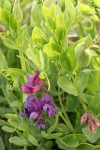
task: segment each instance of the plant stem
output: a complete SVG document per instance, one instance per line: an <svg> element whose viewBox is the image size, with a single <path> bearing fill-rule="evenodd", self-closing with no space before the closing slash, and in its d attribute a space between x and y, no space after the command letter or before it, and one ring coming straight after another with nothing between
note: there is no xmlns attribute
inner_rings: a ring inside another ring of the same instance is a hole
<svg viewBox="0 0 100 150"><path fill-rule="evenodd" d="M79 95L78 98L85 112L87 112L88 109L85 103L80 97Z"/></svg>
<svg viewBox="0 0 100 150"><path fill-rule="evenodd" d="M58 99L59 99L59 102L61 106L61 109L62 109L64 116L63 115L62 116L60 111L60 115L61 117L63 116L63 118L62 119L67 121L65 122L67 125L71 129L71 131L74 131L74 129L69 119L68 116L64 108L63 103L62 103L62 100L60 95L60 88L58 87ZM64 117L65 116L65 117Z"/></svg>
<svg viewBox="0 0 100 150"><path fill-rule="evenodd" d="M63 120L67 126L68 126L71 131L75 131L74 130L70 125L69 123L66 119L59 110L59 115Z"/></svg>
<svg viewBox="0 0 100 150"><path fill-rule="evenodd" d="M25 145L23 150L27 150L27 146Z"/></svg>
<svg viewBox="0 0 100 150"><path fill-rule="evenodd" d="M46 78L48 83L48 91L50 91L50 82L46 73L44 72Z"/></svg>

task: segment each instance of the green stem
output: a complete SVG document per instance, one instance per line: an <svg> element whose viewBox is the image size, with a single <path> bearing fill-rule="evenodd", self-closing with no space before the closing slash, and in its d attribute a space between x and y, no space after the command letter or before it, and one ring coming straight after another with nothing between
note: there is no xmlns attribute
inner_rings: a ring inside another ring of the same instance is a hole
<svg viewBox="0 0 100 150"><path fill-rule="evenodd" d="M64 115L63 118L65 118L67 126L71 129L71 131L74 131L74 129L68 117L67 113L66 112L64 108L63 103L62 103L62 100L60 96L60 88L58 87L58 99L59 99L59 102L61 106L61 109L62 109ZM61 114L60 114L61 115ZM65 116L65 117L64 117Z"/></svg>
<svg viewBox="0 0 100 150"><path fill-rule="evenodd" d="M27 150L27 146L25 145L23 150Z"/></svg>
<svg viewBox="0 0 100 150"><path fill-rule="evenodd" d="M64 116L63 116L61 112L59 110L59 115L63 120L67 126L68 126L71 131L74 131L74 129L72 129L69 123Z"/></svg>
<svg viewBox="0 0 100 150"><path fill-rule="evenodd" d="M85 103L80 97L79 95L78 98L85 112L89 111L88 110L88 109Z"/></svg>
<svg viewBox="0 0 100 150"><path fill-rule="evenodd" d="M50 82L46 73L44 72L46 78L48 83L48 91L50 91Z"/></svg>

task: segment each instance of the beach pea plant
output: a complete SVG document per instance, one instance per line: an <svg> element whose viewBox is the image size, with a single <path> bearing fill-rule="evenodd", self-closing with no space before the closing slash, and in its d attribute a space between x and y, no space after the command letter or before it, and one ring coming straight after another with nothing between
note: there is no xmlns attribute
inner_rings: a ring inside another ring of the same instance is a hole
<svg viewBox="0 0 100 150"><path fill-rule="evenodd" d="M1 127L0 132L5 134L4 137L1 133L0 142L1 150L9 149L10 150L51 150L55 149L60 150L99 150L100 148L100 33L100 29L99 25L100 21L100 0L36 0L32 1L18 0L1 0L0 3L0 84L0 95L1 93L0 104L3 109L3 115L0 111L0 125ZM5 137L7 138L5 143Z"/></svg>

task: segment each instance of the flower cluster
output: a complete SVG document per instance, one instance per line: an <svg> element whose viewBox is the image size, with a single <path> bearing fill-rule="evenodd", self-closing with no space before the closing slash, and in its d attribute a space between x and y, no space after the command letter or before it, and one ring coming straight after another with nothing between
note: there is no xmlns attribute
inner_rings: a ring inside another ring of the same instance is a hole
<svg viewBox="0 0 100 150"><path fill-rule="evenodd" d="M45 115L43 114L47 114L49 118L53 115L58 113L58 109L53 107L52 99L49 94L44 93L45 91L46 83L39 78L39 73L40 75L39 71L37 71L33 74L35 75L27 75L28 79L28 82L24 85L22 85L23 92L26 93L30 94L26 99L26 103L24 105L24 110L23 110L20 112L21 116L25 117L31 120L32 119L37 120L35 124L36 125L37 123L38 127L39 128L43 128L43 129L45 128L45 124L49 123L45 121L44 117ZM38 92L42 92L43 96L44 97L38 98L33 94L33 93L37 94L36 93Z"/></svg>
<svg viewBox="0 0 100 150"><path fill-rule="evenodd" d="M23 92L29 94L39 92L45 92L44 89L44 88L46 85L46 83L39 78L40 73L41 72L37 71L33 74L35 75L31 75L29 74L27 75L28 81L25 85L22 85Z"/></svg>
<svg viewBox="0 0 100 150"><path fill-rule="evenodd" d="M88 119L87 129L88 127L89 131L96 131L96 127L100 127L100 123L98 119L93 116L90 112L86 112L81 118L80 123L81 121L81 124L85 123Z"/></svg>

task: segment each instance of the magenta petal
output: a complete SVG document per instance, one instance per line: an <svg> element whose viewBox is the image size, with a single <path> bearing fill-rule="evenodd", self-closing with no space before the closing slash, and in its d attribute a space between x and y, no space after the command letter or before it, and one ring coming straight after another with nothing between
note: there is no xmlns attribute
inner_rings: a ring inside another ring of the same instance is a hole
<svg viewBox="0 0 100 150"><path fill-rule="evenodd" d="M28 82L26 84L27 86L32 87L33 87L34 83L34 75L27 74L29 75L27 75L28 79Z"/></svg>
<svg viewBox="0 0 100 150"><path fill-rule="evenodd" d="M32 88L29 87L25 85L23 85L21 86L24 93L31 94L32 92Z"/></svg>
<svg viewBox="0 0 100 150"><path fill-rule="evenodd" d="M41 88L37 85L38 86L33 86L32 89L33 94L34 93L39 91L40 89Z"/></svg>
<svg viewBox="0 0 100 150"><path fill-rule="evenodd" d="M34 76L39 76L40 74L40 72L39 71L35 71Z"/></svg>

